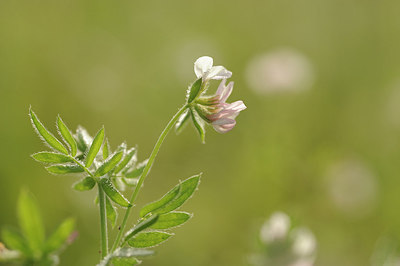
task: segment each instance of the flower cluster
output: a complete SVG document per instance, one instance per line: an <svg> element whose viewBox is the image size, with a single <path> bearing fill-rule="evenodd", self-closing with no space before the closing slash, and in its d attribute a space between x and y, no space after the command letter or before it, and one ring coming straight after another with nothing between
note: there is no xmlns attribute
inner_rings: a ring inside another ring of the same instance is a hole
<svg viewBox="0 0 400 266"><path fill-rule="evenodd" d="M246 107L242 100L231 103L226 102L232 92L234 83L230 82L226 85L227 79L231 77L232 73L222 66L213 66L213 58L206 56L198 58L194 64L194 71L198 79L189 87L187 98L188 109L179 119L176 126L178 132L183 126L190 116L204 143L205 131L204 127L205 123L212 125L215 130L220 133L225 133L233 129L236 124L236 118ZM221 80L219 87L214 95L206 95L206 93L210 80Z"/></svg>

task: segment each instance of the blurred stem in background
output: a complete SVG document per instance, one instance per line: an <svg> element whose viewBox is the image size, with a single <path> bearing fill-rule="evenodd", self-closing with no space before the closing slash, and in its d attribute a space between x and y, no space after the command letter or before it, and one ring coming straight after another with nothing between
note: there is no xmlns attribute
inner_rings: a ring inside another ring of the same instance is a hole
<svg viewBox="0 0 400 266"><path fill-rule="evenodd" d="M132 206L127 208L123 221L119 229L118 235L112 247L111 253L118 247L122 237L127 221L129 217L130 213L140 189L142 186L145 179L149 172L163 142L165 138L169 132L173 127L178 120L181 115L186 111L190 104L186 103L182 108L181 107L168 123L162 132L157 141L151 153L147 164L143 171L142 175L141 175L133 193L130 201Z"/></svg>

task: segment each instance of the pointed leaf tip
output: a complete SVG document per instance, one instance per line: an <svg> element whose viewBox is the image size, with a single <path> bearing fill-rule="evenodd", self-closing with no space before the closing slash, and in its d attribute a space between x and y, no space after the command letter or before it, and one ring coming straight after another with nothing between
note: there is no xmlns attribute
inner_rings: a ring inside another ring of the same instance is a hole
<svg viewBox="0 0 400 266"><path fill-rule="evenodd" d="M77 144L71 132L67 126L61 118L59 114L57 117L57 126L59 133L65 142L69 145L72 157L73 156L75 156L77 152Z"/></svg>
<svg viewBox="0 0 400 266"><path fill-rule="evenodd" d="M104 127L102 127L98 132L93 140L93 141L87 154L86 158L86 162L85 166L89 168L92 164L101 147L102 146L105 134L104 131Z"/></svg>
<svg viewBox="0 0 400 266"><path fill-rule="evenodd" d="M156 231L151 231L149 232L144 232L140 233L134 237L129 240L128 239L128 243L131 247L138 248L142 248L153 247L158 245L165 241L173 235L174 234L164 232Z"/></svg>
<svg viewBox="0 0 400 266"><path fill-rule="evenodd" d="M117 152L113 155L100 166L96 171L94 175L97 177L103 176L115 168L115 167L121 160L123 155L123 151L119 151L121 152Z"/></svg>
<svg viewBox="0 0 400 266"><path fill-rule="evenodd" d="M116 189L108 178L102 178L99 183L102 187L104 191L111 200L123 207L130 207L132 206L130 202Z"/></svg>
<svg viewBox="0 0 400 266"><path fill-rule="evenodd" d="M53 149L58 151L64 154L68 154L67 150L57 138L51 133L47 130L38 118L31 108L30 107L29 113L33 127L39 136L47 145Z"/></svg>

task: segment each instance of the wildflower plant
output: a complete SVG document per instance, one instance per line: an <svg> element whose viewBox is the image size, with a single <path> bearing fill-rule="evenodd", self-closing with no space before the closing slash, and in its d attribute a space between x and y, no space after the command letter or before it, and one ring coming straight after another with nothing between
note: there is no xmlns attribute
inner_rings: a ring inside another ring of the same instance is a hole
<svg viewBox="0 0 400 266"><path fill-rule="evenodd" d="M51 150L36 153L32 155L35 160L44 164L47 171L53 174L67 174L80 175L82 179L72 185L74 189L80 191L90 190L97 186L98 194L96 201L99 206L100 219L101 259L99 265L134 265L140 263L140 259L155 252L149 248L157 246L171 237L173 228L181 225L189 220L192 214L178 210L195 192L200 182L201 174L195 175L179 183L159 199L140 208L138 222L132 226L127 223L141 188L152 167L158 152L169 131L174 127L178 134L191 120L200 137L202 142L205 143L205 128L208 123L218 132L223 133L230 131L236 124L235 120L239 113L246 108L242 101L231 103L225 102L233 90L233 82L226 84L226 80L231 77L232 73L222 66L214 66L212 57L202 56L195 62L194 69L197 78L188 88L185 103L172 118L161 133L149 157L139 162L137 158L137 146L130 147L124 142L113 150L106 136L104 126L93 137L80 125L73 134L59 115L56 124L59 138L52 134L42 123L32 109L28 110L32 124L40 138ZM118 234L112 243L108 236L109 232L107 218L112 228L117 227L117 216L120 211L125 211L122 221L118 226ZM207 93L212 80L222 80L215 94L211 95Z"/></svg>

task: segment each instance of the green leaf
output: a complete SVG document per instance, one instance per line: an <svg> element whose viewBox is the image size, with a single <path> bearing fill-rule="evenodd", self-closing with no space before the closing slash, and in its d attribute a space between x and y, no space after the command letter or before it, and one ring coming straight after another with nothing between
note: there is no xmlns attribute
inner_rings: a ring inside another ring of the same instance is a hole
<svg viewBox="0 0 400 266"><path fill-rule="evenodd" d="M92 138L88 133L86 129L81 126L78 126L77 131L76 129L75 140L76 140L78 149L83 153L85 153L89 148L91 141L92 143Z"/></svg>
<svg viewBox="0 0 400 266"><path fill-rule="evenodd" d="M46 253L50 253L58 250L64 246L69 238L73 232L75 227L75 221L73 218L69 218L64 221L48 239L46 242L45 249Z"/></svg>
<svg viewBox="0 0 400 266"><path fill-rule="evenodd" d="M84 178L73 184L73 188L78 191L85 191L90 190L94 187L96 183L95 179L90 176L88 176Z"/></svg>
<svg viewBox="0 0 400 266"><path fill-rule="evenodd" d="M181 183L180 182L180 187L178 195L172 200L163 206L151 212L153 213L164 214L172 211L175 210L184 204L193 194L199 185L200 179L201 174L197 175L189 178Z"/></svg>
<svg viewBox="0 0 400 266"><path fill-rule="evenodd" d="M57 121L57 126L60 134L66 143L68 143L69 146L71 151L71 155L74 156L76 155L77 151L77 144L71 132L58 114Z"/></svg>
<svg viewBox="0 0 400 266"><path fill-rule="evenodd" d="M107 137L105 140L105 142L103 146L103 158L105 161L108 157L110 153L110 145Z"/></svg>
<svg viewBox="0 0 400 266"><path fill-rule="evenodd" d="M151 227L151 228L156 229L167 229L175 227L181 225L190 219L192 215L188 213L184 212L172 212L160 215L156 223L154 223Z"/></svg>
<svg viewBox="0 0 400 266"><path fill-rule="evenodd" d="M95 137L87 154L86 159L86 163L85 165L87 168L91 166L102 145L103 143L105 133L104 132L104 127L102 127L98 132Z"/></svg>
<svg viewBox="0 0 400 266"><path fill-rule="evenodd" d="M114 228L117 220L117 214L116 210L112 204L108 197L106 197L106 211L107 217L110 221L113 228Z"/></svg>
<svg viewBox="0 0 400 266"><path fill-rule="evenodd" d="M187 103L190 103L199 95L202 83L202 78L199 78L192 84L188 90Z"/></svg>
<svg viewBox="0 0 400 266"><path fill-rule="evenodd" d="M143 172L143 171L147 164L148 160L147 158L146 160L142 162L137 164L137 165L133 170L126 173L126 178L136 178L140 176Z"/></svg>
<svg viewBox="0 0 400 266"><path fill-rule="evenodd" d="M143 232L138 234L129 240L128 239L128 244L132 247L136 248L140 248L153 247L165 241L174 234L163 232L155 231L151 231L149 232Z"/></svg>
<svg viewBox="0 0 400 266"><path fill-rule="evenodd" d="M127 258L115 257L111 259L111 262L113 266L133 266L139 264L140 262L139 260L133 257Z"/></svg>
<svg viewBox="0 0 400 266"><path fill-rule="evenodd" d="M128 200L117 190L115 188L111 182L108 178L102 178L99 182L104 191L111 200L123 207L130 207L132 206Z"/></svg>
<svg viewBox="0 0 400 266"><path fill-rule="evenodd" d="M122 177L121 179L123 182L125 184L132 187L136 186L138 182L139 178L126 178Z"/></svg>
<svg viewBox="0 0 400 266"><path fill-rule="evenodd" d="M126 182L123 181L123 177L119 176L113 176L111 179L112 183L113 183L117 190L121 191L125 191L126 189Z"/></svg>
<svg viewBox="0 0 400 266"><path fill-rule="evenodd" d="M106 174L110 171L113 170L116 165L121 161L123 154L123 152L121 151L119 152L118 152L113 155L102 164L96 171L94 175L97 177L98 177L102 176Z"/></svg>
<svg viewBox="0 0 400 266"><path fill-rule="evenodd" d="M132 159L136 153L136 149L135 148L131 148L131 149L127 151L123 159L114 170L113 172L116 174L117 174L127 166L128 164Z"/></svg>
<svg viewBox="0 0 400 266"><path fill-rule="evenodd" d="M138 233L153 225L155 223L156 223L159 217L159 216L157 213L156 215L152 215L152 216L140 222L136 225L130 230L125 234L125 241L129 240L131 238Z"/></svg>
<svg viewBox="0 0 400 266"><path fill-rule="evenodd" d="M26 239L17 231L11 228L3 228L2 231L2 239L8 248L13 250L17 250L24 254L24 255L28 257L32 254L31 253L29 246Z"/></svg>
<svg viewBox="0 0 400 266"><path fill-rule="evenodd" d="M32 124L34 128L38 134L42 139L44 141L52 148L62 153L67 154L69 154L67 150L58 139L54 137L54 135L49 132L43 125L37 117L35 113L31 109L29 110Z"/></svg>
<svg viewBox="0 0 400 266"><path fill-rule="evenodd" d="M45 163L63 163L74 162L73 159L66 155L58 153L48 152L40 152L30 155L37 161Z"/></svg>
<svg viewBox="0 0 400 266"><path fill-rule="evenodd" d="M140 216L142 217L151 212L151 213L156 214L154 213L162 214L170 212L178 208L183 205L185 201L189 199L197 188L200 181L201 174L190 177L176 186L166 194L163 198L158 201L149 204L143 207L140 212Z"/></svg>
<svg viewBox="0 0 400 266"><path fill-rule="evenodd" d="M140 217L143 217L149 213L162 207L163 206L164 206L172 200L178 195L180 188L180 184L179 184L176 186L167 193L159 200L148 204L143 207L140 212Z"/></svg>
<svg viewBox="0 0 400 266"><path fill-rule="evenodd" d="M145 249L136 249L128 247L123 247L125 248L119 248L117 249L112 253L107 256L102 260L98 266L105 266L110 265L109 262L113 262L114 258L130 258L143 257L150 256L154 254L154 251Z"/></svg>
<svg viewBox="0 0 400 266"><path fill-rule="evenodd" d="M192 108L191 107L192 119L193 123L195 127L198 132L201 139L202 143L205 143L205 127L204 120L200 118L200 117L196 111Z"/></svg>
<svg viewBox="0 0 400 266"><path fill-rule="evenodd" d="M46 170L51 173L56 174L62 174L75 173L79 173L84 171L85 170L81 167L77 165L55 165L47 167L46 166Z"/></svg>
<svg viewBox="0 0 400 266"><path fill-rule="evenodd" d="M189 120L191 114L189 110L190 109L186 109L184 113L180 116L176 124L175 125L175 131L177 134L181 133L181 132L186 125Z"/></svg>
<svg viewBox="0 0 400 266"><path fill-rule="evenodd" d="M30 248L34 253L41 252L44 242L45 237L45 233L41 217L38 206L35 200L32 195L25 190L22 190L19 197L17 210L20 227L23 234L27 240L29 244Z"/></svg>

